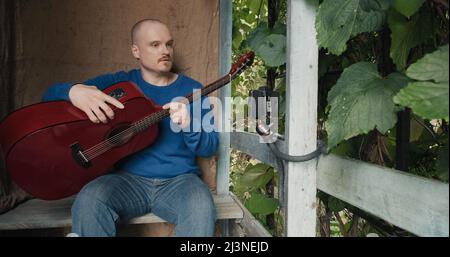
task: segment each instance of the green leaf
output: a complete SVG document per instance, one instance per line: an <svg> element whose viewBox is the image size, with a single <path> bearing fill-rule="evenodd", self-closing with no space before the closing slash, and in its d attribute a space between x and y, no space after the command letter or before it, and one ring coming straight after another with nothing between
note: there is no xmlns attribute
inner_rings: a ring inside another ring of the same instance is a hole
<svg viewBox="0 0 450 257"><path fill-rule="evenodd" d="M253 48L257 48L258 44L262 41L264 40L264 38L272 34L275 34L286 35L286 25L281 23L277 22L272 29L267 28L269 27L267 22L261 22L254 30L250 32L248 37L249 45L249 46Z"/></svg>
<svg viewBox="0 0 450 257"><path fill-rule="evenodd" d="M360 33L365 32L376 31L380 29L384 22L385 18L385 11L389 6L392 0L324 0L319 7L315 25L317 33L317 38L319 46L327 49L332 53L336 55L342 54L347 48L346 43L350 38Z"/></svg>
<svg viewBox="0 0 450 257"><path fill-rule="evenodd" d="M426 0L394 0L393 6L395 10L396 10L403 15L408 18L410 17L419 10L419 9L425 1Z"/></svg>
<svg viewBox="0 0 450 257"><path fill-rule="evenodd" d="M441 47L433 53L426 55L408 68L406 75L412 79L424 81L428 80L432 80L436 82L449 82L449 44Z"/></svg>
<svg viewBox="0 0 450 257"><path fill-rule="evenodd" d="M434 52L426 55L408 68L406 74L410 77L421 81L409 83L408 86L403 89L393 98L394 102L400 105L409 107L418 115L427 119L442 119L449 120L449 88L448 61L449 47L447 45L440 48Z"/></svg>
<svg viewBox="0 0 450 257"><path fill-rule="evenodd" d="M279 205L279 201L277 199L271 198L259 193L253 193L246 203L245 204L246 208L253 214L257 214L266 215L274 213L276 209L277 209Z"/></svg>
<svg viewBox="0 0 450 257"><path fill-rule="evenodd" d="M287 30L287 26L285 24L278 22L277 22L273 25L275 26L271 29L270 30L271 34L276 34L285 35L286 37Z"/></svg>
<svg viewBox="0 0 450 257"><path fill-rule="evenodd" d="M392 0L360 0L360 6L361 10L356 18L357 22L355 29L352 34L353 37L360 33L380 30L382 26L385 22L386 16L386 12L392 4Z"/></svg>
<svg viewBox="0 0 450 257"><path fill-rule="evenodd" d="M249 164L246 169L239 182L243 185L250 187L256 188L265 186L273 177L274 173L273 168L265 164L260 163L255 165Z"/></svg>
<svg viewBox="0 0 450 257"><path fill-rule="evenodd" d="M379 132L384 133L395 125L397 118L395 105L392 100L393 95L406 85L408 80L407 77L399 73L392 73L386 78L382 78L378 72L375 64L365 62L361 62L352 65L345 69L335 85L330 91L328 95L328 102L331 108L326 123L326 128L328 136L328 143L330 150L340 142L360 134L364 134L376 128Z"/></svg>
<svg viewBox="0 0 450 257"><path fill-rule="evenodd" d="M258 15L259 8L261 4L261 2L264 0L250 0L247 2L249 2L248 4L251 11L252 11L253 15Z"/></svg>
<svg viewBox="0 0 450 257"><path fill-rule="evenodd" d="M448 140L446 144L446 145L442 147L438 150L438 156L437 160L436 165L435 167L438 173L438 176L441 180L448 181L449 177L449 149Z"/></svg>
<svg viewBox="0 0 450 257"><path fill-rule="evenodd" d="M241 196L245 194L243 193L250 191L248 187L240 183L238 179L237 181L234 185L233 188L233 192L237 195Z"/></svg>
<svg viewBox="0 0 450 257"><path fill-rule="evenodd" d="M286 61L286 38L284 35L276 34L272 34L267 36L261 44L255 51L264 61L267 66L272 67L277 67L284 64Z"/></svg>
<svg viewBox="0 0 450 257"><path fill-rule="evenodd" d="M408 20L397 12L391 9L388 16L388 24L391 31L391 38L392 42L390 52L391 57L398 70L405 70L407 60L411 49L416 46L424 42L433 36L433 27L432 18L429 12L424 11L414 15L412 19Z"/></svg>
<svg viewBox="0 0 450 257"><path fill-rule="evenodd" d="M267 26L267 23L261 23L256 29L249 34L248 39L248 45L254 50L256 54L262 58L267 66L272 67L276 67L281 65L286 62L286 25L279 23L275 24L274 28L270 30Z"/></svg>
<svg viewBox="0 0 450 257"><path fill-rule="evenodd" d="M393 4L394 0L361 0L360 4L362 9L365 11L369 12L371 10L387 10Z"/></svg>
<svg viewBox="0 0 450 257"><path fill-rule="evenodd" d="M333 148L330 152L336 155L343 156L347 157L354 158L358 156L358 152L359 148L355 147L351 141L352 140L346 140L348 141L344 141Z"/></svg>
<svg viewBox="0 0 450 257"><path fill-rule="evenodd" d="M233 40L232 41L232 45L234 49L239 49L239 45L240 46L243 39L242 33L241 33L237 27L233 26L232 35Z"/></svg>
<svg viewBox="0 0 450 257"><path fill-rule="evenodd" d="M449 119L449 111L448 113L449 105L449 86L448 82L446 83L418 82L408 83L408 86L400 91L394 98L394 102L403 106L407 106L411 108L413 112L422 117L428 119L438 119L442 118L448 121Z"/></svg>

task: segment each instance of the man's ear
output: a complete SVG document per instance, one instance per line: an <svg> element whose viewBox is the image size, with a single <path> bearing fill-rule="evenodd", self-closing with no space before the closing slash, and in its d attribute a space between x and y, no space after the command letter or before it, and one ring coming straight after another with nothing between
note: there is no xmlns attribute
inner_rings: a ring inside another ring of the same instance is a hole
<svg viewBox="0 0 450 257"><path fill-rule="evenodd" d="M138 46L134 44L131 46L131 50L134 57L139 60L140 59L140 55Z"/></svg>

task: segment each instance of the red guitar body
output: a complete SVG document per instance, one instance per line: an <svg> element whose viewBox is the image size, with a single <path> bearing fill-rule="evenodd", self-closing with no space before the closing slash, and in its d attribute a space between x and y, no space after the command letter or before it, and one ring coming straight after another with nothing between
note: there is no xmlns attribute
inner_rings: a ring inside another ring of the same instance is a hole
<svg viewBox="0 0 450 257"><path fill-rule="evenodd" d="M129 128L131 124L161 110L161 107L152 102L131 82L122 82L107 88L103 92L112 96L119 100L126 108L121 109L111 106L115 114L115 118L107 123L95 124L88 119L85 113L66 101L56 101L36 104L22 108L7 116L0 126L0 140L1 152L6 162L6 167L13 180L24 190L35 197L47 200L58 199L66 197L76 193L88 182L110 170L117 161L152 144L158 136L158 124L153 125L130 138L120 140L113 148L101 154L101 158L94 158L89 161L89 165L83 166L76 155L76 150L92 149L91 154L95 153L96 145Z"/></svg>
<svg viewBox="0 0 450 257"><path fill-rule="evenodd" d="M32 196L46 200L60 199L77 193L87 183L111 170L115 163L126 157L151 145L159 135L159 122L169 115L169 110L163 109L145 96L136 85L130 82L122 82L106 88L103 92L119 100L126 108L121 109L111 106L115 114L115 118L107 123L96 124L91 122L85 113L66 101L57 101L35 104L20 109L7 116L0 124L0 154L13 181ZM240 58L231 68L229 73L201 90L201 96L207 95L227 84L247 67L253 63L254 53L250 52ZM197 96L191 94L185 97L192 103Z"/></svg>

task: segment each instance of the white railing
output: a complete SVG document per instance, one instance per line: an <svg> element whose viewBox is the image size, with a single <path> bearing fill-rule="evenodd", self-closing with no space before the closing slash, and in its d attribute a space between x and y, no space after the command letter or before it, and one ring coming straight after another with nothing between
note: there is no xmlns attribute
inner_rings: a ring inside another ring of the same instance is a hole
<svg viewBox="0 0 450 257"><path fill-rule="evenodd" d="M449 184L434 180L421 177L400 171L330 154L321 157L317 160L310 160L317 164L317 188L358 208L419 236L449 236ZM278 163L268 147L260 143L258 135L244 132L236 132L231 135L231 147L248 154L255 158L280 170ZM282 148L284 142L280 141L278 145Z"/></svg>

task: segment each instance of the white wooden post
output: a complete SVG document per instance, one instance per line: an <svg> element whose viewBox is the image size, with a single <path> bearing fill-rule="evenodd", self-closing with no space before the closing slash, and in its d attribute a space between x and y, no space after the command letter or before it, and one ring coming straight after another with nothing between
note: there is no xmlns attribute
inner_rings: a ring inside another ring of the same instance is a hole
<svg viewBox="0 0 450 257"><path fill-rule="evenodd" d="M220 75L224 75L228 73L231 67L231 49L232 27L232 2L227 0L220 0L220 15L219 24L220 28L219 43L219 71ZM229 194L229 181L230 159L230 133L223 131L220 135L220 145L218 150L217 177L217 194ZM230 84L219 90L219 98L222 104L222 113L219 113L220 123L222 128L226 128L226 124L231 124L231 110L225 106L226 102L226 98L231 96L231 86Z"/></svg>
<svg viewBox="0 0 450 257"><path fill-rule="evenodd" d="M220 28L219 43L219 69L220 75L227 74L231 66L231 60L232 20L232 1L226 0L220 0L219 11L220 16L219 23ZM220 135L220 143L218 151L217 174L216 186L217 188L217 194L222 195L228 195L229 193L230 149L230 132L223 131ZM222 104L222 113L219 113L220 123L223 129L228 126L224 124L231 124L231 110L226 106L226 98L231 96L231 85L229 84L221 89L219 92L219 98ZM229 236L230 228L228 220L222 220L221 224L222 236Z"/></svg>
<svg viewBox="0 0 450 257"><path fill-rule="evenodd" d="M287 106L286 119L286 138L289 155L303 155L316 149L316 145L318 82L318 49L316 41L315 18L318 4L318 0L288 0L287 29L287 81L286 102ZM307 236L312 237L316 235L316 169L317 159L306 162L298 163L290 162L286 165L287 179L287 188L286 223L286 236Z"/></svg>

